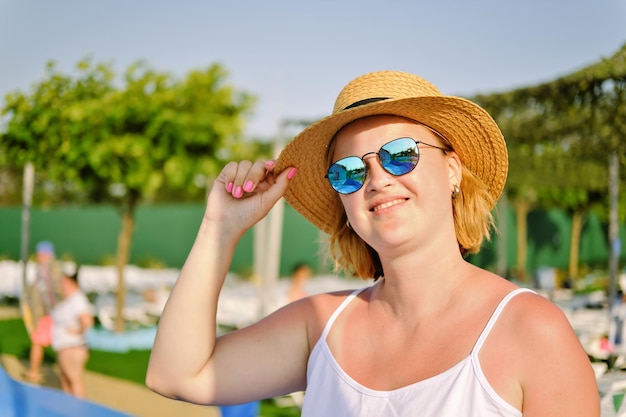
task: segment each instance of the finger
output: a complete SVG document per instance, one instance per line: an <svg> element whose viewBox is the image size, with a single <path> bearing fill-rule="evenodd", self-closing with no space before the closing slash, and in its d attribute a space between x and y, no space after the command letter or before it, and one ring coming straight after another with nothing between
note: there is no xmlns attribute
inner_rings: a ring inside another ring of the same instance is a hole
<svg viewBox="0 0 626 417"><path fill-rule="evenodd" d="M230 193L232 189L237 172L238 168L238 162L231 161L225 165L217 179L217 181L223 183L223 185L226 189L226 191Z"/></svg>
<svg viewBox="0 0 626 417"><path fill-rule="evenodd" d="M230 162L225 166L220 175L221 179L224 183L225 190L236 198L241 198L246 193L250 193L255 190L259 183L263 182L267 177L266 162L259 161L254 163L245 160L240 162Z"/></svg>
<svg viewBox="0 0 626 417"><path fill-rule="evenodd" d="M239 198L243 196L243 186L248 174L250 170L253 165L251 161L244 160L236 164L236 169L234 172L234 177L232 177L230 183L227 184L227 191L231 193L235 198Z"/></svg>
<svg viewBox="0 0 626 417"><path fill-rule="evenodd" d="M257 161L250 167L241 184L242 189L244 193L251 193L255 191L258 185L266 181L268 177L268 171L266 168L266 162L261 161Z"/></svg>

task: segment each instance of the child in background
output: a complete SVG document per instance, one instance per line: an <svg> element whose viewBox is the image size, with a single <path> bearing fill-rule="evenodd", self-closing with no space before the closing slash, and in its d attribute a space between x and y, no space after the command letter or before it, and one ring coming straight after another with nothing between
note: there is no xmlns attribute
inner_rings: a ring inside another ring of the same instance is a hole
<svg viewBox="0 0 626 417"><path fill-rule="evenodd" d="M85 333L94 325L93 310L86 296L79 287L77 272L73 274L64 273L61 282L62 291L64 299L54 307L51 314L54 324L52 330L52 348L56 351L60 370L60 378L63 391L81 398L85 398L84 375L84 369L89 356L89 352Z"/></svg>

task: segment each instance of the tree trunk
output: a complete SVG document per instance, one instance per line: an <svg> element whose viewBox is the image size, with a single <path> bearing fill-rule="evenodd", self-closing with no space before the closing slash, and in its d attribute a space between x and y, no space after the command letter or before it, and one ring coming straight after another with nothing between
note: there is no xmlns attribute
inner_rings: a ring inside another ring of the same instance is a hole
<svg viewBox="0 0 626 417"><path fill-rule="evenodd" d="M518 279L522 282L527 282L528 277L526 264L527 264L527 217L530 210L530 203L522 199L516 199L515 204L517 236L517 264L516 268Z"/></svg>
<svg viewBox="0 0 626 417"><path fill-rule="evenodd" d="M497 260L496 273L503 277L507 277L509 272L508 267L507 246L508 240L508 230L507 213L509 208L508 199L505 191L498 202L497 208L498 207L496 220L497 222L497 229L499 233L497 237Z"/></svg>
<svg viewBox="0 0 626 417"><path fill-rule="evenodd" d="M579 265L580 245L583 221L583 213L577 210L573 212L572 217L571 235L569 259L568 273L568 277L573 286L578 278L579 273L578 269Z"/></svg>
<svg viewBox="0 0 626 417"><path fill-rule="evenodd" d="M116 267L118 275L117 299L115 323L114 326L115 332L120 333L125 331L125 325L123 311L125 304L126 292L124 276L124 270L129 261L131 244L134 225L134 208L135 204L132 202L122 214L122 227L118 239L118 243L116 261Z"/></svg>

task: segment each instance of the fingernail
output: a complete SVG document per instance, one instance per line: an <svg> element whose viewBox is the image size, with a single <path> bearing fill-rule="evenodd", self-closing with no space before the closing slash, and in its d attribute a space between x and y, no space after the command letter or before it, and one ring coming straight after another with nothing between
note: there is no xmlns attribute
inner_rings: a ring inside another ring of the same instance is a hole
<svg viewBox="0 0 626 417"><path fill-rule="evenodd" d="M247 192L253 191L252 190L254 185L252 181L251 180L247 180L243 187L243 189Z"/></svg>
<svg viewBox="0 0 626 417"><path fill-rule="evenodd" d="M227 192L230 193L232 192L233 187L233 183L231 182L229 182L227 186Z"/></svg>
<svg viewBox="0 0 626 417"><path fill-rule="evenodd" d="M288 178L291 179L295 176L296 172L296 168L291 168L288 174Z"/></svg>
<svg viewBox="0 0 626 417"><path fill-rule="evenodd" d="M237 188L236 186L234 193L233 192L234 197L238 198L242 196L243 194L243 192L242 187L238 186Z"/></svg>
<svg viewBox="0 0 626 417"><path fill-rule="evenodd" d="M274 160L270 160L266 162L266 166L267 166L271 167L275 165L275 161Z"/></svg>

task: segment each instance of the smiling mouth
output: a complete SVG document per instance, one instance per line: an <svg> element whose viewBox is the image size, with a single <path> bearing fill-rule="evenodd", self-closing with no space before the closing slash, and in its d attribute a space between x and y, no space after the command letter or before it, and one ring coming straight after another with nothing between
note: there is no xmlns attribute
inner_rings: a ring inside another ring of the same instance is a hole
<svg viewBox="0 0 626 417"><path fill-rule="evenodd" d="M395 199L397 200L392 200L381 204L376 206L369 210L372 212L375 212L393 206L397 204L403 203L407 199Z"/></svg>

